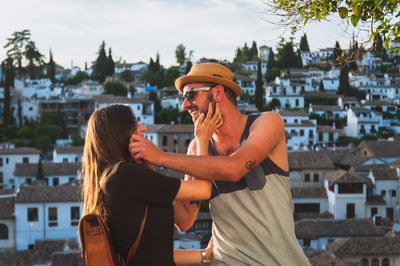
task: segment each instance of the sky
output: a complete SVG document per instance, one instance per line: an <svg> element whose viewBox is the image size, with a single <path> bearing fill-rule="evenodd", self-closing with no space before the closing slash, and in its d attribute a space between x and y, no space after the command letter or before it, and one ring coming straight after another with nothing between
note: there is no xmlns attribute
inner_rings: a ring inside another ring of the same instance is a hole
<svg viewBox="0 0 400 266"><path fill-rule="evenodd" d="M179 44L183 44L188 52L193 49L193 62L203 57L232 60L238 47L242 47L246 41L250 47L253 40L257 42L258 47L265 45L275 48L282 36L288 39L291 34L267 21L278 19L273 15L269 15L265 12L266 4L261 0L97 0L0 0L2 10L0 18L0 60L5 59L6 51L3 47L13 32L27 29L31 30L31 37L47 62L51 48L55 62L69 69L72 65L84 68L85 62L89 64L96 59L100 44L105 40L107 52L111 46L114 61L122 60L128 63L147 62L159 52L161 64L167 67L176 65L175 50ZM337 40L343 46L348 46L349 40L343 31L344 25L334 21L311 24L295 35L295 42L299 42L302 35L306 32L311 51L334 46Z"/></svg>

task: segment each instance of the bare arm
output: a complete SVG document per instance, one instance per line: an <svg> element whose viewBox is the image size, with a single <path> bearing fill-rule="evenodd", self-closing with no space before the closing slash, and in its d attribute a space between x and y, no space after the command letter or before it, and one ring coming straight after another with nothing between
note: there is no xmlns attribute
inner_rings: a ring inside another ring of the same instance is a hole
<svg viewBox="0 0 400 266"><path fill-rule="evenodd" d="M174 254L173 252L174 257L174 261L176 265L191 264L198 264L202 263L202 261L201 250L192 250L174 249ZM211 260L213 248L213 242L211 237L209 244L205 250L206 252L206 258L209 262Z"/></svg>
<svg viewBox="0 0 400 266"><path fill-rule="evenodd" d="M272 112L263 113L254 123L248 138L236 151L229 155L225 156L198 156L200 157L168 153L161 151L146 139L135 136L135 142L130 144L130 152L134 155L134 159L145 159L157 165L161 165L190 175L194 175L199 178L208 179L222 180L235 182L260 163L269 155L274 151L275 155L282 158L287 156L286 151L283 147L285 143L284 124L279 114ZM278 145L282 148L275 152L274 149Z"/></svg>

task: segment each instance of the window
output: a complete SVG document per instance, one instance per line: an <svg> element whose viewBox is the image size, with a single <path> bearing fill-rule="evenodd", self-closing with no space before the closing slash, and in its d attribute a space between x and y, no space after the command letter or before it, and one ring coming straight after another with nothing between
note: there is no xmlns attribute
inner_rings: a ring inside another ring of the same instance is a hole
<svg viewBox="0 0 400 266"><path fill-rule="evenodd" d="M378 208L374 207L372 208L371 209L371 218L375 215L377 214L377 209Z"/></svg>
<svg viewBox="0 0 400 266"><path fill-rule="evenodd" d="M73 177L69 177L69 183L73 183L75 180L75 178Z"/></svg>
<svg viewBox="0 0 400 266"><path fill-rule="evenodd" d="M319 174L317 173L313 175L313 178L314 182L319 182Z"/></svg>
<svg viewBox="0 0 400 266"><path fill-rule="evenodd" d="M0 158L0 166L3 166L3 158Z"/></svg>
<svg viewBox="0 0 400 266"><path fill-rule="evenodd" d="M294 123L297 124L298 123L298 119L294 119Z"/></svg>
<svg viewBox="0 0 400 266"><path fill-rule="evenodd" d="M68 158L63 158L63 163L68 163Z"/></svg>
<svg viewBox="0 0 400 266"><path fill-rule="evenodd" d="M369 266L369 262L368 259L364 258L361 260L361 266Z"/></svg>
<svg viewBox="0 0 400 266"><path fill-rule="evenodd" d="M386 190L381 190L381 195L382 197L386 197Z"/></svg>
<svg viewBox="0 0 400 266"><path fill-rule="evenodd" d="M70 210L71 216L71 226L77 226L79 224L80 214L80 207L78 206L76 207L71 207L71 212Z"/></svg>
<svg viewBox="0 0 400 266"><path fill-rule="evenodd" d="M53 186L55 186L59 185L59 178L55 177L54 179L53 177Z"/></svg>
<svg viewBox="0 0 400 266"><path fill-rule="evenodd" d="M309 137L312 138L313 138L313 130L309 130Z"/></svg>
<svg viewBox="0 0 400 266"><path fill-rule="evenodd" d="M28 244L28 250L33 250L34 249L34 245L32 244Z"/></svg>
<svg viewBox="0 0 400 266"><path fill-rule="evenodd" d="M1 183L5 182L3 180L3 172L0 172L0 183Z"/></svg>
<svg viewBox="0 0 400 266"><path fill-rule="evenodd" d="M299 106L299 99L296 99L295 101L295 105L298 106Z"/></svg>
<svg viewBox="0 0 400 266"><path fill-rule="evenodd" d="M9 158L7 156L6 160L6 164L10 163L9 162Z"/></svg>
<svg viewBox="0 0 400 266"><path fill-rule="evenodd" d="M23 157L22 160L23 163L29 163L29 158L27 157Z"/></svg>
<svg viewBox="0 0 400 266"><path fill-rule="evenodd" d="M38 208L28 208L27 211L28 220L29 222L34 221L38 221Z"/></svg>
<svg viewBox="0 0 400 266"><path fill-rule="evenodd" d="M32 185L32 179L30 178L26 178L26 184L30 185L31 183Z"/></svg>
<svg viewBox="0 0 400 266"><path fill-rule="evenodd" d="M302 128L300 131L300 136L304 136L304 130Z"/></svg>
<svg viewBox="0 0 400 266"><path fill-rule="evenodd" d="M390 266L390 262L388 258L384 258L382 261L382 266Z"/></svg>
<svg viewBox="0 0 400 266"><path fill-rule="evenodd" d="M0 240L5 240L9 239L8 234L8 229L7 225L3 224L0 224Z"/></svg>
<svg viewBox="0 0 400 266"><path fill-rule="evenodd" d="M318 134L318 139L319 141L323 141L323 134L324 133L320 132Z"/></svg>
<svg viewBox="0 0 400 266"><path fill-rule="evenodd" d="M163 146L167 146L168 145L167 136L166 135L162 135L162 144Z"/></svg>
<svg viewBox="0 0 400 266"><path fill-rule="evenodd" d="M391 197L396 197L396 190L392 190L390 191L391 193Z"/></svg>
<svg viewBox="0 0 400 266"><path fill-rule="evenodd" d="M331 131L329 134L329 141L333 141L333 134Z"/></svg>
<svg viewBox="0 0 400 266"><path fill-rule="evenodd" d="M304 179L305 182L310 182L310 174L306 173Z"/></svg>
<svg viewBox="0 0 400 266"><path fill-rule="evenodd" d="M309 247L310 245L310 239L303 239L303 246L305 247Z"/></svg>
<svg viewBox="0 0 400 266"><path fill-rule="evenodd" d="M379 266L379 260L375 258L373 260L372 258L371 265L372 266Z"/></svg>
<svg viewBox="0 0 400 266"><path fill-rule="evenodd" d="M327 241L327 244L331 244L335 242L335 240L331 238L330 237Z"/></svg>
<svg viewBox="0 0 400 266"><path fill-rule="evenodd" d="M48 219L49 223L48 225L49 227L53 227L57 226L57 208L55 207L49 207L48 210Z"/></svg>

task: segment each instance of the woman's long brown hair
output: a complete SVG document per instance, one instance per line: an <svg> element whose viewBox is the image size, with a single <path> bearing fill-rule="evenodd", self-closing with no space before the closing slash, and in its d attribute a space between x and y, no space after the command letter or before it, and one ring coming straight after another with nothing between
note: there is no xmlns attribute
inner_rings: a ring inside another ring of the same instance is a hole
<svg viewBox="0 0 400 266"><path fill-rule="evenodd" d="M94 213L102 216L101 202L99 204L99 196L101 180L109 170L118 162L127 162L132 161L129 152L129 140L131 136L135 131L137 127L137 121L130 107L125 105L112 105L94 111L88 121L85 141L83 155L83 161L81 174L83 178L83 189L82 193L84 204L83 215Z"/></svg>

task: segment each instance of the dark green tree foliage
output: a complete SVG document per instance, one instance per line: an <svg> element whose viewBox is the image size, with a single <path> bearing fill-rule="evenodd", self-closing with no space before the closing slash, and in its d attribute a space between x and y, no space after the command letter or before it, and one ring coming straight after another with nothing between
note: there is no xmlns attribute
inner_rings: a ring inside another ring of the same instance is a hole
<svg viewBox="0 0 400 266"><path fill-rule="evenodd" d="M250 60L258 60L258 50L256 42L253 40L252 46L250 50L250 56L251 56Z"/></svg>
<svg viewBox="0 0 400 266"><path fill-rule="evenodd" d="M298 48L296 55L296 67L299 68L303 68L302 58L301 57L301 53L299 49Z"/></svg>
<svg viewBox="0 0 400 266"><path fill-rule="evenodd" d="M302 51L309 52L310 50L306 34L305 34L301 37L300 42L300 51Z"/></svg>
<svg viewBox="0 0 400 266"><path fill-rule="evenodd" d="M319 91L325 91L324 86L322 78L319 84Z"/></svg>
<svg viewBox="0 0 400 266"><path fill-rule="evenodd" d="M18 99L18 112L17 110L18 115L19 125L17 126L22 127L23 121L22 112L22 108L21 101L22 100Z"/></svg>
<svg viewBox="0 0 400 266"><path fill-rule="evenodd" d="M151 91L149 95L149 99L154 102L154 110L156 114L158 112L162 109L160 100L159 99L156 92L155 91Z"/></svg>
<svg viewBox="0 0 400 266"><path fill-rule="evenodd" d="M173 86L175 81L179 76L179 68L175 66L172 66L166 70L164 84L166 86Z"/></svg>
<svg viewBox="0 0 400 266"><path fill-rule="evenodd" d="M41 150L43 154L51 150L51 140L49 136L40 136L36 139L35 143L35 147L40 150Z"/></svg>
<svg viewBox="0 0 400 266"><path fill-rule="evenodd" d="M51 49L49 53L50 54L49 57L49 61L47 65L47 74L49 78L52 82L55 82L55 63L53 59L53 55Z"/></svg>
<svg viewBox="0 0 400 266"><path fill-rule="evenodd" d="M186 47L182 44L180 44L176 47L175 54L177 62L180 66L184 64L186 60Z"/></svg>
<svg viewBox="0 0 400 266"><path fill-rule="evenodd" d="M34 130L34 134L36 139L38 139L43 136L48 136L51 142L51 143L55 143L56 140L62 137L63 133L63 131L61 127L53 124L48 124L50 125L38 125Z"/></svg>
<svg viewBox="0 0 400 266"><path fill-rule="evenodd" d="M342 54L342 50L338 41L336 41L335 46L331 59L334 65L339 65L339 58L340 58Z"/></svg>
<svg viewBox="0 0 400 266"><path fill-rule="evenodd" d="M22 127L17 130L16 137L22 139L32 139L34 136L34 132L33 128L32 128L28 126L23 126L25 127Z"/></svg>
<svg viewBox="0 0 400 266"><path fill-rule="evenodd" d="M386 50L383 45L383 40L380 34L378 34L374 36L373 49L376 56L381 58L384 59L386 58Z"/></svg>
<svg viewBox="0 0 400 266"><path fill-rule="evenodd" d="M277 64L275 60L275 56L272 49L271 49L268 57L267 68L266 77L266 81L269 82L273 81L274 79L280 75L280 69L281 68L277 67Z"/></svg>
<svg viewBox="0 0 400 266"><path fill-rule="evenodd" d="M11 107L10 109L11 103L11 99L10 88L14 86L14 77L15 75L13 63L13 59L12 58L8 58L2 63L2 68L5 74L4 90L3 119L3 125L8 127L11 123L12 119Z"/></svg>
<svg viewBox="0 0 400 266"><path fill-rule="evenodd" d="M25 46L30 40L31 35L30 30L23 30L19 32L18 31L14 32L10 38L7 38L7 44L3 47L5 48L9 48L7 51L7 58L11 58L12 60L13 61L17 63L17 68L18 74L21 74L22 70L22 60L24 55L24 51L23 50Z"/></svg>
<svg viewBox="0 0 400 266"><path fill-rule="evenodd" d="M248 46L246 41L243 47L242 51L244 58L244 62L242 63L244 63L249 60L251 59L252 55L250 49L249 50Z"/></svg>
<svg viewBox="0 0 400 266"><path fill-rule="evenodd" d="M74 76L69 78L65 80L62 80L64 84L69 85L77 85L81 83L83 81L89 79L89 75L86 72L82 71L78 71Z"/></svg>
<svg viewBox="0 0 400 266"><path fill-rule="evenodd" d="M116 80L117 81L111 80L106 80L103 85L105 93L106 94L111 94L117 96L127 96L127 92L128 90L126 86L120 81Z"/></svg>
<svg viewBox="0 0 400 266"><path fill-rule="evenodd" d="M341 69L339 77L339 84L338 93L343 95L346 96L353 96L352 93L352 88L349 82L348 73L349 75L349 68L347 65Z"/></svg>
<svg viewBox="0 0 400 266"><path fill-rule="evenodd" d="M296 55L294 51L293 42L289 41L291 42L282 43L280 48L278 49L277 58L277 64L279 67L284 69L295 68L297 65Z"/></svg>
<svg viewBox="0 0 400 266"><path fill-rule="evenodd" d="M108 59L106 55L105 48L105 43L104 40L100 46L97 59L96 59L92 76L92 78L100 82L104 82L105 79L107 75L109 67L109 63Z"/></svg>
<svg viewBox="0 0 400 266"><path fill-rule="evenodd" d="M107 71L106 75L108 76L112 76L114 74L115 70L115 64L112 57L112 52L111 48L109 48L108 61L107 60L108 64Z"/></svg>
<svg viewBox="0 0 400 266"><path fill-rule="evenodd" d="M164 85L164 70L162 66L160 65L160 61L159 54L157 54L156 61L154 62L152 58L150 58L150 62L147 69L145 73L143 74L142 79L147 82L152 86L156 86L158 88L162 88Z"/></svg>
<svg viewBox="0 0 400 266"><path fill-rule="evenodd" d="M237 48L236 50L236 54L234 59L233 62L236 63L242 63L244 61L242 52L241 48Z"/></svg>
<svg viewBox="0 0 400 266"><path fill-rule="evenodd" d="M260 111L264 103L263 98L263 90L264 92L263 85L263 81L261 69L261 62L262 61L258 60L257 75L256 83L255 98L255 102L256 106Z"/></svg>
<svg viewBox="0 0 400 266"><path fill-rule="evenodd" d="M25 47L25 49L24 54L28 61L28 72L31 79L35 79L38 75L39 69L43 64L43 57L44 57L38 50L34 41L29 41Z"/></svg>
<svg viewBox="0 0 400 266"><path fill-rule="evenodd" d="M44 179L44 175L42 163L41 159L40 158L38 164L37 168L36 179L38 180L42 180Z"/></svg>
<svg viewBox="0 0 400 266"><path fill-rule="evenodd" d="M131 82L134 81L134 74L133 72L129 70L126 70L121 73L120 72L120 77L123 81L127 82Z"/></svg>
<svg viewBox="0 0 400 266"><path fill-rule="evenodd" d="M186 65L185 74L186 75L190 70L192 66L193 65L191 61L187 61Z"/></svg>

